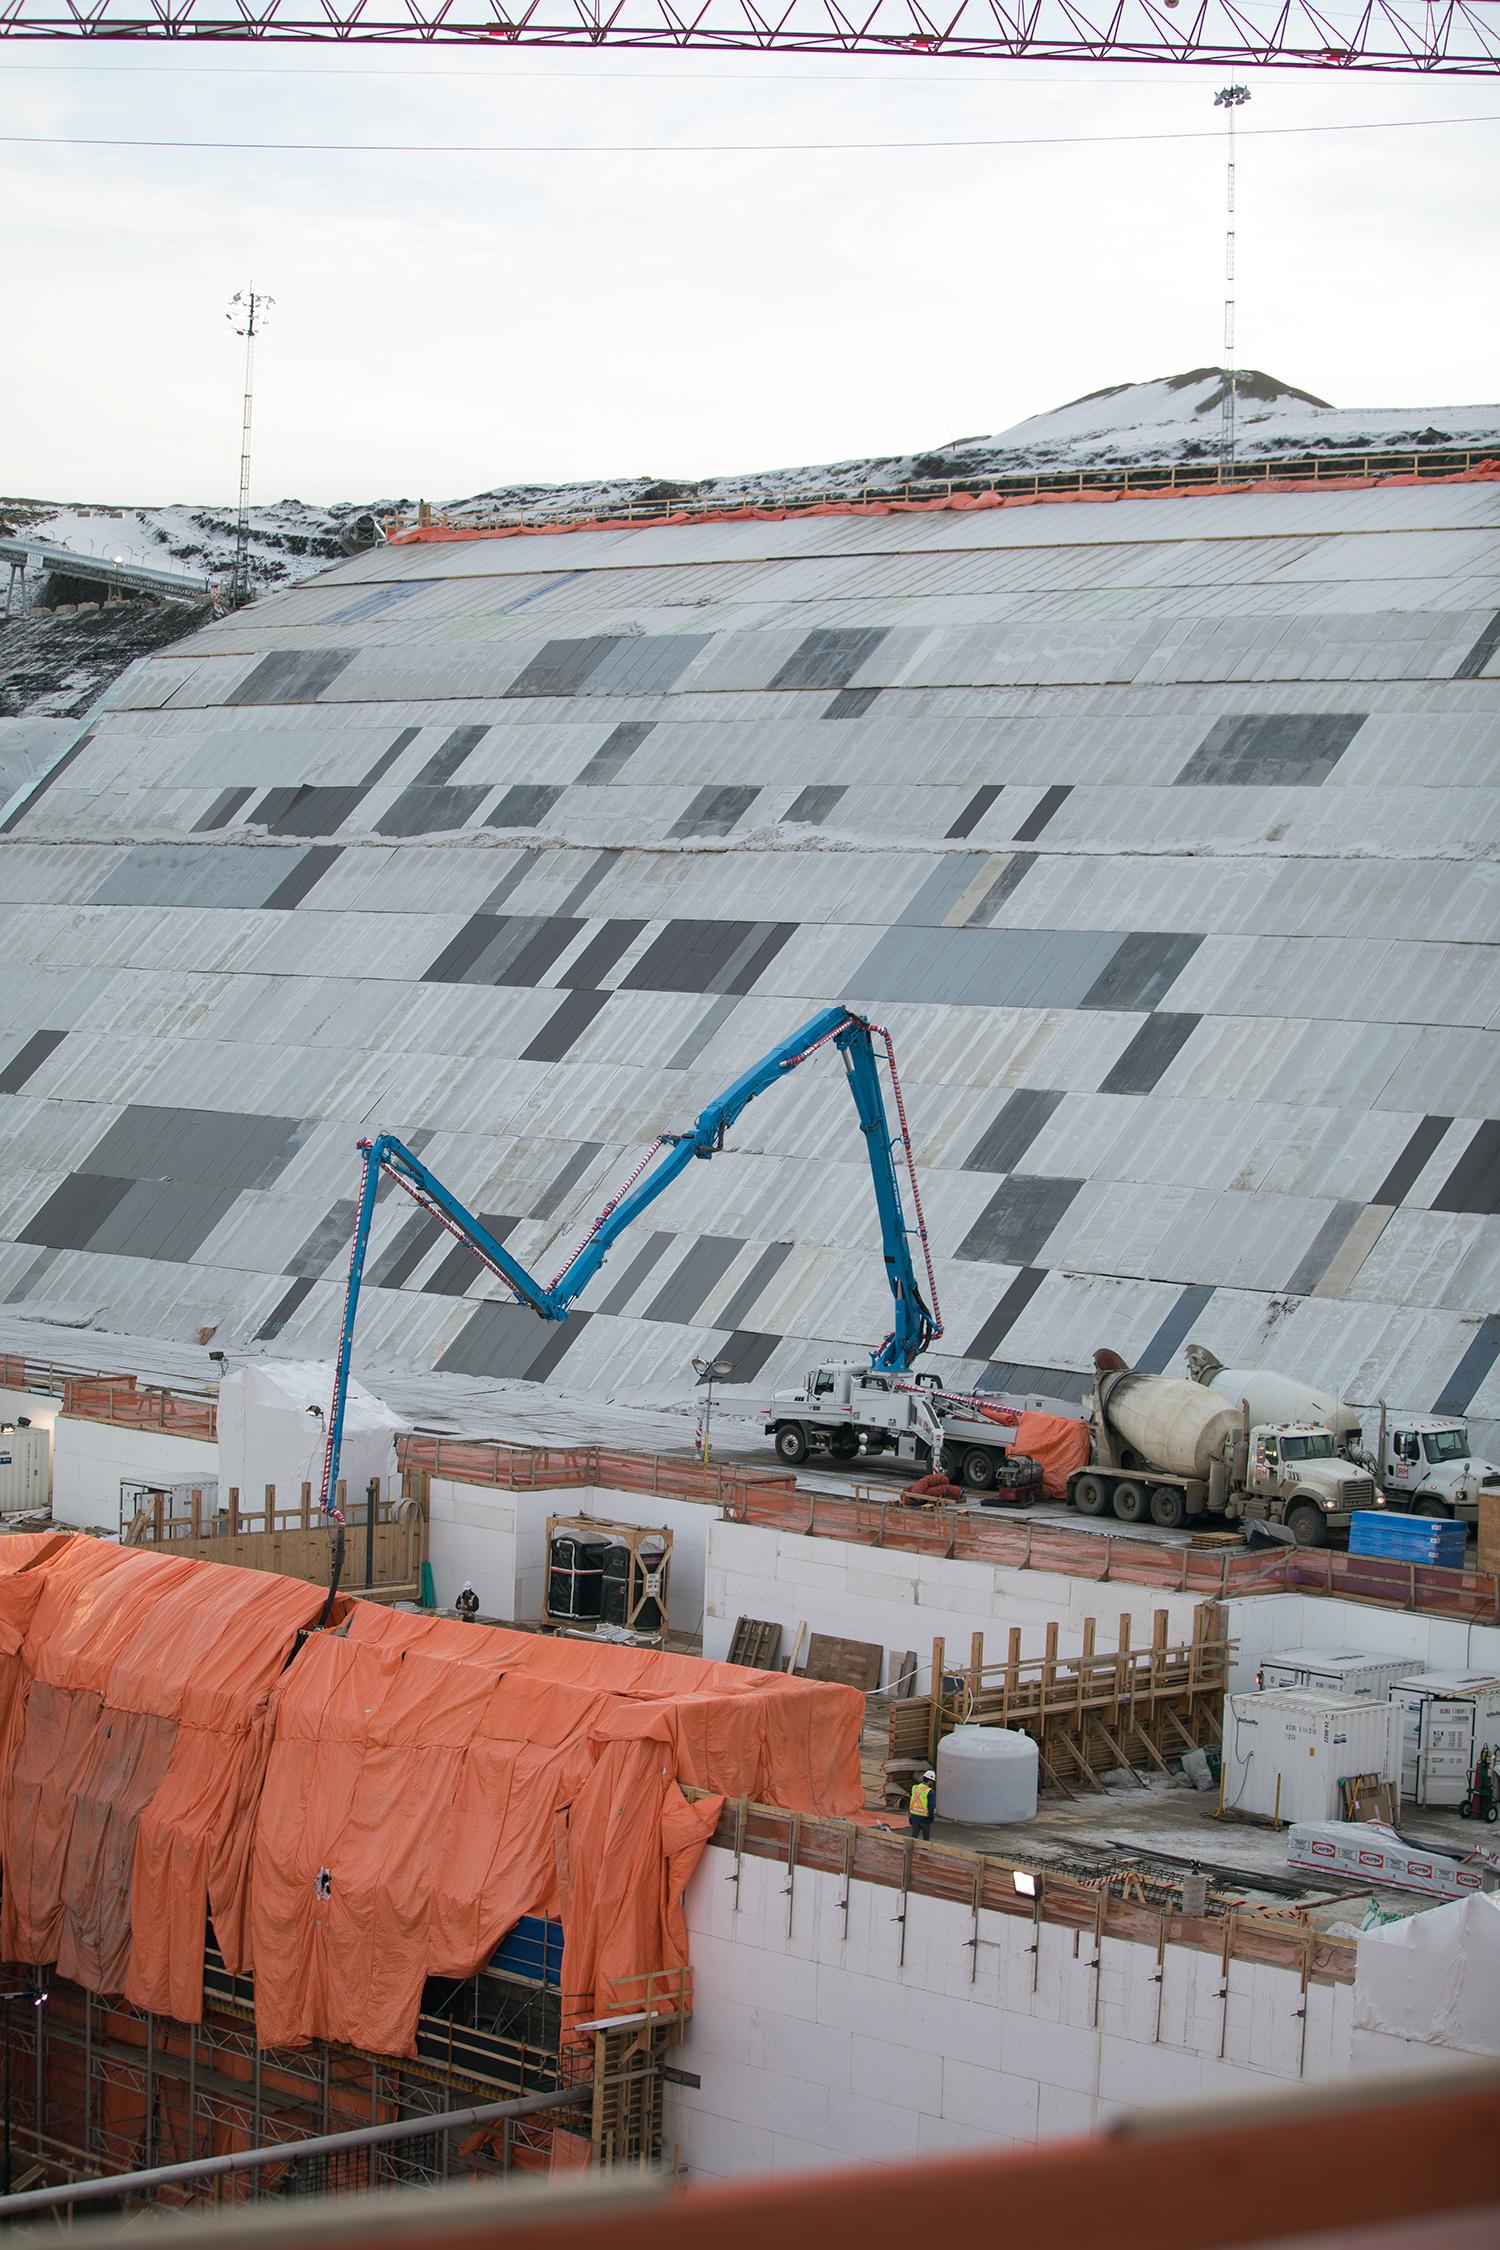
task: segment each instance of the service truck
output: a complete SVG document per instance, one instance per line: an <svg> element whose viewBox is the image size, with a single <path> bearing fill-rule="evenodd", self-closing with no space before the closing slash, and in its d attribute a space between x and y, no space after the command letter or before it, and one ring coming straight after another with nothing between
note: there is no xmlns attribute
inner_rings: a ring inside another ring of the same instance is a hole
<svg viewBox="0 0 1500 2250"><path fill-rule="evenodd" d="M945 1391L937 1375L875 1368L865 1360L814 1364L795 1389L775 1392L763 1426L783 1461L794 1465L817 1453L841 1462L889 1453L921 1470L940 1469L951 1479L981 1493L998 1490L1008 1499L1040 1488L1041 1470L1036 1462L1011 1450L1017 1413L971 1395Z"/></svg>
<svg viewBox="0 0 1500 2250"><path fill-rule="evenodd" d="M1069 1478L1069 1498L1079 1513L1175 1528L1200 1518L1280 1523L1298 1546L1318 1546L1347 1533L1353 1512L1383 1506L1372 1476L1338 1454L1333 1432L1314 1421L1253 1422L1246 1407L1199 1383L1133 1372L1111 1351L1096 1353L1090 1421L1091 1462Z"/></svg>

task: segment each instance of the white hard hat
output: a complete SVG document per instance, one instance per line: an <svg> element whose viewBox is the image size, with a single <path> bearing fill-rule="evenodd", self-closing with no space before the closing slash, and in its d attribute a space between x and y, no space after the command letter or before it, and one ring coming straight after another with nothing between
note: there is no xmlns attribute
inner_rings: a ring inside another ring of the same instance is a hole
<svg viewBox="0 0 1500 2250"><path fill-rule="evenodd" d="M935 1781L936 1777L935 1772L929 1768L924 1773L923 1778L928 1781Z"/></svg>

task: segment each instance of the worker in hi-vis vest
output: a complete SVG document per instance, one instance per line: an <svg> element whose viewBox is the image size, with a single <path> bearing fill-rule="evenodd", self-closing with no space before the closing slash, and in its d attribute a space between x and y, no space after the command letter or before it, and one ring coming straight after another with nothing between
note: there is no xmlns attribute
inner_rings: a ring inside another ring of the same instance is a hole
<svg viewBox="0 0 1500 2250"><path fill-rule="evenodd" d="M920 1779L912 1786L909 1803L909 1820L912 1833L921 1839L931 1836L934 1814L935 1772L928 1768Z"/></svg>

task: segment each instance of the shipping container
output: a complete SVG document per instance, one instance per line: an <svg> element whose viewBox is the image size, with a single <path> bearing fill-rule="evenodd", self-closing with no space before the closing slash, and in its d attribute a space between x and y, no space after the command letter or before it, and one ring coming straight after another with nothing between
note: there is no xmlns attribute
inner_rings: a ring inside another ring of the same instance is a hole
<svg viewBox="0 0 1500 2250"><path fill-rule="evenodd" d="M1358 1650L1301 1648L1278 1652L1262 1658L1257 1670L1257 1684L1261 1689L1320 1688L1348 1697L1388 1700L1391 1687L1400 1680L1411 1677L1414 1669L1409 1655L1394 1657Z"/></svg>
<svg viewBox="0 0 1500 2250"><path fill-rule="evenodd" d="M0 1429L0 1514L14 1514L48 1508L50 1501L50 1431L35 1425L8 1425Z"/></svg>
<svg viewBox="0 0 1500 2250"><path fill-rule="evenodd" d="M1323 1822L1342 1818L1341 1780L1371 1774L1399 1789L1401 1773L1402 1714L1393 1703L1307 1687L1240 1693L1226 1699L1223 1750L1223 1800L1225 1810L1279 1818L1284 1822Z"/></svg>
<svg viewBox="0 0 1500 2250"><path fill-rule="evenodd" d="M1500 1679L1492 1674L1430 1672L1404 1678L1390 1688L1391 1699L1402 1715L1402 1794L1418 1804L1457 1806L1468 1795L1469 1777L1483 1747L1500 1754Z"/></svg>

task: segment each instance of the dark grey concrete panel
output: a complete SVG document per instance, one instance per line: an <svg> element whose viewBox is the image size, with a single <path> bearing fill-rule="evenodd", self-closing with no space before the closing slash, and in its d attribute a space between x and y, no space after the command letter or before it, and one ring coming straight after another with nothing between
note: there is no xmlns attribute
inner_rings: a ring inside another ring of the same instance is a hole
<svg viewBox="0 0 1500 2250"><path fill-rule="evenodd" d="M547 642L504 693L511 698L570 695L581 689L589 675L617 645L613 638L594 637L583 639L561 639Z"/></svg>
<svg viewBox="0 0 1500 2250"><path fill-rule="evenodd" d="M1045 1268L1023 1267L1006 1289L993 1310L975 1334L963 1355L970 1358L992 1359L999 1346L1047 1277Z"/></svg>
<svg viewBox="0 0 1500 2250"><path fill-rule="evenodd" d="M839 689L847 687L860 667L878 649L887 636L887 628L822 628L809 633L768 684L772 690L811 689Z"/></svg>
<svg viewBox="0 0 1500 2250"><path fill-rule="evenodd" d="M370 789L389 772L420 731L418 727L410 726L401 730L390 745L373 763L362 779L361 788Z"/></svg>
<svg viewBox="0 0 1500 2250"><path fill-rule="evenodd" d="M569 991L541 1031L524 1050L521 1059L532 1062L550 1062L562 1059L569 1053L575 1041L592 1023L605 1007L610 997L607 991L578 989Z"/></svg>
<svg viewBox="0 0 1500 2250"><path fill-rule="evenodd" d="M707 1295L723 1277L743 1246L738 1239L704 1236L697 1239L659 1293L644 1310L646 1319L684 1324L693 1321Z"/></svg>
<svg viewBox="0 0 1500 2250"><path fill-rule="evenodd" d="M521 848L506 873L482 902L478 910L482 914L493 915L536 867L540 857L541 845L531 844Z"/></svg>
<svg viewBox="0 0 1500 2250"><path fill-rule="evenodd" d="M667 692L708 643L708 635L669 634L624 637L614 642L599 663L591 668L579 691L588 695L637 694L658 694Z"/></svg>
<svg viewBox="0 0 1500 2250"><path fill-rule="evenodd" d="M1462 679L1480 678L1484 674L1500 649L1500 611L1497 611L1459 665L1455 677Z"/></svg>
<svg viewBox="0 0 1500 2250"><path fill-rule="evenodd" d="M375 824L375 831L382 835L413 837L463 828L490 792L487 785L428 785L414 782L403 791Z"/></svg>
<svg viewBox="0 0 1500 2250"><path fill-rule="evenodd" d="M248 844L195 844L186 842L137 845L110 873L93 894L93 904L225 908L259 907L300 860L299 848Z"/></svg>
<svg viewBox="0 0 1500 2250"><path fill-rule="evenodd" d="M1037 1262L1047 1242L1083 1185L1082 1180L1040 1175L1012 1174L1000 1187L959 1246L955 1255L968 1261L1028 1266Z"/></svg>
<svg viewBox="0 0 1500 2250"><path fill-rule="evenodd" d="M407 580L376 586L347 606L329 616L329 623L360 621L383 614L417 595L428 591L432 582L427 580Z"/></svg>
<svg viewBox="0 0 1500 2250"><path fill-rule="evenodd" d="M1467 1413L1476 1394L1500 1357L1500 1315L1489 1314L1479 1322L1475 1335L1434 1404L1432 1412L1449 1415L1463 1415Z"/></svg>
<svg viewBox="0 0 1500 2250"><path fill-rule="evenodd" d="M715 1348L714 1357L729 1362L730 1372L720 1380L729 1385L745 1385L756 1380L782 1341L781 1336L752 1332L737 1331Z"/></svg>
<svg viewBox="0 0 1500 2250"><path fill-rule="evenodd" d="M822 713L823 718L839 720L862 717L872 709L883 691L875 687L842 688Z"/></svg>
<svg viewBox="0 0 1500 2250"><path fill-rule="evenodd" d="M1185 1046L1202 1019L1199 1014L1162 1012L1149 1015L1104 1079L1099 1090L1112 1094L1149 1094Z"/></svg>
<svg viewBox="0 0 1500 2250"><path fill-rule="evenodd" d="M744 816L760 792L756 786L738 785L714 785L699 790L685 812L668 830L669 837L683 838L701 835L722 836L729 834Z"/></svg>
<svg viewBox="0 0 1500 2250"><path fill-rule="evenodd" d="M670 922L623 981L626 988L707 993L718 989L745 993L790 935L795 925L764 925L724 921L679 920Z"/></svg>
<svg viewBox="0 0 1500 2250"><path fill-rule="evenodd" d="M756 1303L790 1254L793 1246L789 1241L769 1245L760 1255L748 1274L735 1290L719 1314L717 1325L735 1328L750 1315Z"/></svg>
<svg viewBox="0 0 1500 2250"><path fill-rule="evenodd" d="M1315 1288L1334 1259L1365 1207L1361 1202L1339 1201L1335 1205L1299 1259L1285 1285L1288 1295L1308 1295Z"/></svg>
<svg viewBox="0 0 1500 2250"><path fill-rule="evenodd" d="M268 910L292 910L303 900L342 855L343 846L316 845L300 855L297 863L263 902Z"/></svg>
<svg viewBox="0 0 1500 2250"><path fill-rule="evenodd" d="M1132 1011L1154 1008L1169 990L1203 941L1202 933L1158 933L1132 932L1122 943L1107 966L1078 1004L1081 1008Z"/></svg>
<svg viewBox="0 0 1500 2250"><path fill-rule="evenodd" d="M0 824L0 834L13 833L47 793L79 757L93 738L94 729L86 729L70 749L33 779L21 800Z"/></svg>
<svg viewBox="0 0 1500 2250"><path fill-rule="evenodd" d="M1027 852L1016 852L1011 854L1002 870L977 901L966 918L966 925L972 927L987 926L1001 905L1014 891L1036 863L1038 855Z"/></svg>
<svg viewBox="0 0 1500 2250"><path fill-rule="evenodd" d="M451 781L454 775L490 730L487 725L470 723L457 726L449 732L439 747L417 772L415 782L419 784L440 785Z"/></svg>
<svg viewBox="0 0 1500 2250"><path fill-rule="evenodd" d="M576 779L575 786L599 786L612 782L656 726L656 721L624 721L617 725L599 749L594 752Z"/></svg>
<svg viewBox="0 0 1500 2250"><path fill-rule="evenodd" d="M170 1178L137 1179L93 1234L87 1247L96 1253L181 1263L192 1257L238 1199L237 1189Z"/></svg>
<svg viewBox="0 0 1500 2250"><path fill-rule="evenodd" d="M726 995L715 999L701 1012L692 1029L668 1059L666 1067L670 1069L685 1069L690 1067L733 1012L738 1003L736 997Z"/></svg>
<svg viewBox="0 0 1500 2250"><path fill-rule="evenodd" d="M277 651L267 654L224 700L230 706L310 703L316 700L349 665L355 652L321 651Z"/></svg>
<svg viewBox="0 0 1500 2250"><path fill-rule="evenodd" d="M84 1249L115 1207L122 1202L135 1182L127 1178L105 1176L81 1171L70 1174L17 1234L17 1241L62 1249Z"/></svg>
<svg viewBox="0 0 1500 2250"><path fill-rule="evenodd" d="M1013 1092L963 1163L965 1170L1004 1173L1016 1171L1023 1157L1065 1097L1058 1091L1023 1088Z"/></svg>
<svg viewBox="0 0 1500 2250"><path fill-rule="evenodd" d="M919 927L902 924L887 930L846 984L850 998L877 1002L909 1001L982 1006L1077 1007L1120 950L1122 942L1118 932Z"/></svg>
<svg viewBox="0 0 1500 2250"><path fill-rule="evenodd" d="M1071 793L1071 785L1058 785L1047 789L1032 810L1014 831L1014 840L1019 843L1033 841L1041 834Z"/></svg>
<svg viewBox="0 0 1500 2250"><path fill-rule="evenodd" d="M446 1231L439 1220L427 1212L415 1211L406 1218L393 1241L382 1255L371 1263L367 1277L369 1286L380 1288L400 1288L431 1249L435 1247Z"/></svg>
<svg viewBox="0 0 1500 2250"><path fill-rule="evenodd" d="M1214 1294L1213 1288L1205 1285L1193 1285L1184 1289L1170 1312L1134 1362L1138 1372L1158 1374L1163 1372L1200 1317Z"/></svg>
<svg viewBox="0 0 1500 2250"><path fill-rule="evenodd" d="M617 1275L598 1309L605 1314L620 1313L675 1237L666 1232L654 1232L628 1256L628 1261Z"/></svg>
<svg viewBox="0 0 1500 2250"><path fill-rule="evenodd" d="M535 1201L530 1215L539 1220L552 1218L598 1155L602 1144L586 1140L576 1146L540 1198Z"/></svg>
<svg viewBox="0 0 1500 2250"><path fill-rule="evenodd" d="M934 928L942 927L958 901L988 863L988 855L982 852L944 855L930 874L923 880L896 919L898 926L918 925Z"/></svg>
<svg viewBox="0 0 1500 2250"><path fill-rule="evenodd" d="M194 826L193 834L219 831L230 825L236 815L255 793L249 788L228 788L219 793L210 809Z"/></svg>
<svg viewBox="0 0 1500 2250"><path fill-rule="evenodd" d="M27 1264L17 1280L6 1293L4 1302L8 1304L23 1304L37 1289L60 1255L59 1250L49 1248L40 1250Z"/></svg>
<svg viewBox="0 0 1500 2250"><path fill-rule="evenodd" d="M734 995L743 996L751 992L761 976L795 932L798 925L786 924L757 925L757 935L736 950L720 973L719 982L720 988Z"/></svg>
<svg viewBox="0 0 1500 2250"><path fill-rule="evenodd" d="M527 1307L512 1302L494 1301L479 1305L454 1342L437 1363L439 1371L510 1379L544 1381L588 1323L588 1313L574 1313L564 1324L544 1321Z"/></svg>
<svg viewBox="0 0 1500 2250"><path fill-rule="evenodd" d="M1476 1213L1488 1215L1500 1214L1500 1121L1489 1120L1480 1124L1468 1147L1433 1200L1432 1208L1439 1211Z"/></svg>
<svg viewBox="0 0 1500 2250"><path fill-rule="evenodd" d="M1316 786L1328 776L1365 721L1366 714L1320 713L1230 716L1219 719L1176 777L1178 784Z"/></svg>
<svg viewBox="0 0 1500 2250"><path fill-rule="evenodd" d="M485 825L494 828L536 827L550 813L564 793L560 787L542 784L519 784L508 788L486 819Z"/></svg>
<svg viewBox="0 0 1500 2250"><path fill-rule="evenodd" d="M846 785L822 785L812 784L803 788L781 818L783 822L819 826L825 822L846 793Z"/></svg>
<svg viewBox="0 0 1500 2250"><path fill-rule="evenodd" d="M422 982L455 983L465 981L468 972L504 927L504 918L488 913L475 913L463 926L424 972Z"/></svg>
<svg viewBox="0 0 1500 2250"><path fill-rule="evenodd" d="M509 948L502 960L491 953L482 957L473 980L530 988L540 983L584 929L585 923L579 919L556 916L532 920L517 917L514 927L523 941Z"/></svg>
<svg viewBox="0 0 1500 2250"><path fill-rule="evenodd" d="M313 1229L283 1270L289 1278L313 1280L321 1277L335 1258L347 1259L356 1217L356 1201L352 1198L337 1201Z"/></svg>
<svg viewBox="0 0 1500 2250"><path fill-rule="evenodd" d="M256 1341L270 1341L279 1336L295 1313L311 1293L314 1282L309 1278L296 1279L280 1299L256 1334Z"/></svg>
<svg viewBox="0 0 1500 2250"><path fill-rule="evenodd" d="M270 790L257 804L245 823L263 825L270 834L300 837L314 837L332 834L349 819L363 802L368 791L362 786L329 787L306 784Z"/></svg>
<svg viewBox="0 0 1500 2250"><path fill-rule="evenodd" d="M642 921L608 920L603 923L578 956L559 977L559 986L583 989L595 989L647 926Z"/></svg>
<svg viewBox="0 0 1500 2250"><path fill-rule="evenodd" d="M997 1362L988 1367L979 1379L975 1389L988 1394L1000 1393L1034 1396L1081 1404L1088 1397L1092 1378L1078 1371L1033 1364Z"/></svg>
<svg viewBox="0 0 1500 2250"><path fill-rule="evenodd" d="M0 1072L0 1095L13 1094L21 1090L39 1067L63 1042L67 1033L53 1030L39 1030L26 1040Z"/></svg>
<svg viewBox="0 0 1500 2250"><path fill-rule="evenodd" d="M487 1269L466 1243L456 1243L422 1285L424 1293L462 1296ZM481 1212L476 1215L494 1239L501 1244L520 1222L517 1217L505 1214Z"/></svg>
<svg viewBox="0 0 1500 2250"><path fill-rule="evenodd" d="M309 1129L301 1120L250 1113L203 1111L132 1105L110 1126L86 1158L89 1172L132 1179L168 1179L229 1188L235 1193L269 1185L287 1164Z"/></svg>
<svg viewBox="0 0 1500 2250"><path fill-rule="evenodd" d="M959 840L969 836L1002 793L1001 785L986 785L974 793L959 816L946 833L947 840Z"/></svg>
<svg viewBox="0 0 1500 2250"><path fill-rule="evenodd" d="M1397 1160L1370 1200L1374 1205L1400 1205L1445 1136L1453 1121L1451 1117L1428 1115L1415 1128Z"/></svg>
<svg viewBox="0 0 1500 2250"><path fill-rule="evenodd" d="M580 879L560 902L558 911L566 916L576 914L582 905L617 864L621 854L613 849L600 852L591 862Z"/></svg>

